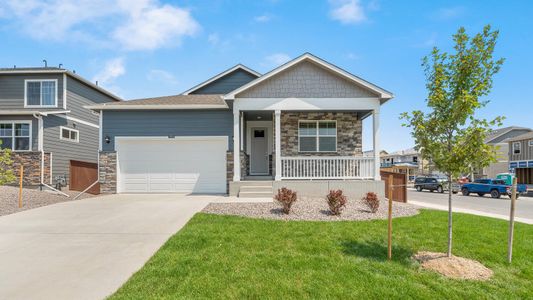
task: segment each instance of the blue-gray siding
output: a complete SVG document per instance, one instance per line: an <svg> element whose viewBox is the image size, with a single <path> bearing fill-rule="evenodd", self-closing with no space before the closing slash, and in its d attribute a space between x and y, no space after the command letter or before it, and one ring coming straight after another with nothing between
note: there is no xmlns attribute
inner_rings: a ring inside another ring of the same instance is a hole
<svg viewBox="0 0 533 300"><path fill-rule="evenodd" d="M0 74L0 109L19 109L24 108L24 92L25 88L24 84L26 79L57 79L57 86L58 108L63 109L63 74Z"/></svg>
<svg viewBox="0 0 533 300"><path fill-rule="evenodd" d="M65 175L68 182L69 170L69 164L70 160L74 160L97 163L98 153L98 135L99 129L72 121L58 116L50 116L43 119L44 133L44 152L52 152L53 161L52 165L54 182L55 184L55 177L59 175ZM60 139L60 126L71 128L79 131L79 143Z"/></svg>
<svg viewBox="0 0 533 300"><path fill-rule="evenodd" d="M84 108L84 106L109 102L114 102L113 98L97 90L74 78L67 76L67 109L70 110L69 116L77 118L96 124L98 124L99 120L98 116L94 114L91 110Z"/></svg>
<svg viewBox="0 0 533 300"><path fill-rule="evenodd" d="M115 151L114 138L120 136L224 136L229 136L229 148L233 150L233 143L232 139L233 131L233 114L231 110L203 110L201 111L105 111L103 114L103 132L101 138L110 137L111 142L108 144L103 141L103 151Z"/></svg>
<svg viewBox="0 0 533 300"><path fill-rule="evenodd" d="M38 149L38 124L37 119L30 115L23 116L17 115L19 116L1 115L0 116L0 122L5 121L29 121L32 125L32 138L31 136L32 142L32 151L37 151Z"/></svg>
<svg viewBox="0 0 533 300"><path fill-rule="evenodd" d="M239 69L226 75L195 91L190 94L226 94L240 87L257 78L258 77L254 75L241 69Z"/></svg>

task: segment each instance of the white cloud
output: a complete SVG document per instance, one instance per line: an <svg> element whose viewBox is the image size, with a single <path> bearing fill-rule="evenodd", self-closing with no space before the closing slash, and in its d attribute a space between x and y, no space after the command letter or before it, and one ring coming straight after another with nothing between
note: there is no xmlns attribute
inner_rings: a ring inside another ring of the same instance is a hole
<svg viewBox="0 0 533 300"><path fill-rule="evenodd" d="M330 13L330 17L335 20L339 21L344 24L353 24L362 22L367 19L363 8L358 0L329 0L331 8Z"/></svg>
<svg viewBox="0 0 533 300"><path fill-rule="evenodd" d="M171 85L176 85L179 83L178 81L173 74L167 71L158 69L153 69L148 73L147 78L148 80L162 82Z"/></svg>
<svg viewBox="0 0 533 300"><path fill-rule="evenodd" d="M98 81L100 85L104 86L113 84L114 80L119 77L125 74L126 72L124 61L123 57L114 58L109 60L105 62L103 69L94 76L92 80L94 81Z"/></svg>
<svg viewBox="0 0 533 300"><path fill-rule="evenodd" d="M264 23L268 22L273 18L270 15L266 14L262 15L256 16L254 18L254 21L260 23Z"/></svg>
<svg viewBox="0 0 533 300"><path fill-rule="evenodd" d="M359 60L360 58L360 56L359 55L352 52L351 52L347 54L347 58L351 60Z"/></svg>
<svg viewBox="0 0 533 300"><path fill-rule="evenodd" d="M220 35L219 37L218 33L213 33L208 35L208 42L213 45L218 45L220 42Z"/></svg>
<svg viewBox="0 0 533 300"><path fill-rule="evenodd" d="M284 53L276 53L265 57L265 61L264 65L270 66L273 67L277 67L287 62L291 59L290 56Z"/></svg>
<svg viewBox="0 0 533 300"><path fill-rule="evenodd" d="M112 47L120 46L126 50L149 50L179 44L183 37L194 35L200 27L189 11L174 5L162 4L157 0L139 0L135 1L121 0L45 0L41 1L31 0L5 0L0 3L0 11L9 11L9 14L4 13L0 18L8 20L13 28L21 30L32 38L49 41L79 41Z"/></svg>
<svg viewBox="0 0 533 300"><path fill-rule="evenodd" d="M460 17L465 14L466 9L461 6L457 6L455 7L441 8L432 15L436 19L443 20L447 20L454 19Z"/></svg>

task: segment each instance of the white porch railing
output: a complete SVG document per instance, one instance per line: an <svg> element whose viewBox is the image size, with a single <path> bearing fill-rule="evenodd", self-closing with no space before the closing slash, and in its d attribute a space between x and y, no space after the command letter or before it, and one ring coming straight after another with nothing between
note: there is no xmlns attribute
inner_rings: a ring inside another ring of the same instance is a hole
<svg viewBox="0 0 533 300"><path fill-rule="evenodd" d="M325 156L321 157L303 156L297 157L281 157L281 179L374 179L374 158L367 157Z"/></svg>

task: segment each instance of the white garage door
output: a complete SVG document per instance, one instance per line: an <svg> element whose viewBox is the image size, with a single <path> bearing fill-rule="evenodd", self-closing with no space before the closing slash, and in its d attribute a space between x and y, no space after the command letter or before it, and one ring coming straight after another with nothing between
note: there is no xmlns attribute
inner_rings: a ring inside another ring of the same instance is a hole
<svg viewBox="0 0 533 300"><path fill-rule="evenodd" d="M116 140L117 160L118 192L127 193L226 193L226 165L227 137L177 137L173 139L169 138L118 138Z"/></svg>

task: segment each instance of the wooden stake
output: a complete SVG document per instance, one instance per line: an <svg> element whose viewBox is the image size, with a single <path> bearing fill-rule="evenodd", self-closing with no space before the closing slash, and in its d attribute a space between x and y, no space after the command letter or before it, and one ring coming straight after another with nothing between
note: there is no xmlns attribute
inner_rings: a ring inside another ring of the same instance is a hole
<svg viewBox="0 0 533 300"><path fill-rule="evenodd" d="M20 174L19 189L19 198L18 207L21 208L22 208L22 192L23 182L23 166L21 163L20 169L19 176Z"/></svg>
<svg viewBox="0 0 533 300"><path fill-rule="evenodd" d="M389 175L388 196L388 259L391 260L392 258L392 207L393 187L393 175Z"/></svg>
<svg viewBox="0 0 533 300"><path fill-rule="evenodd" d="M510 214L509 228L508 247L508 254L507 258L509 265L512 261L512 250L513 246L514 230L514 226L515 206L516 200L517 184L517 180L516 175L513 179L512 184L512 188Z"/></svg>

